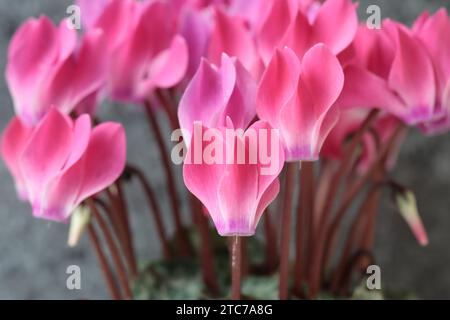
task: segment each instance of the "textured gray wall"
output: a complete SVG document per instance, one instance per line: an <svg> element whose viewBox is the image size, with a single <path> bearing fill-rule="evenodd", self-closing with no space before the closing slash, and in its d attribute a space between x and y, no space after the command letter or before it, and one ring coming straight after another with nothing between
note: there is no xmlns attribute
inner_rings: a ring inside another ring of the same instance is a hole
<svg viewBox="0 0 450 320"><path fill-rule="evenodd" d="M393 174L396 179L413 188L416 193L424 221L430 236L430 245L425 248L418 247L406 226L385 197L384 204L379 216L376 245L377 262L381 265L383 282L386 287L414 292L421 298L450 298L450 251L446 248L450 240L450 205L449 201L450 185L450 142L447 135L426 139L416 132L412 132L403 148L398 167ZM89 298L109 298L86 238L75 250L66 246L67 226L48 222L32 218L28 205L20 202L16 197L11 178L4 165L0 162L0 299L35 299L58 298L68 299ZM130 106L105 106L102 111L102 119L118 119L126 125L129 147L129 161L145 168L157 190L161 190L164 184L158 164L157 153L152 152L153 141L139 110ZM0 0L0 71L4 72L7 44L14 31L27 17L45 14L56 20L63 18L70 0ZM159 256L159 250L149 216L143 206L142 198L138 193L130 192L130 201L134 207L132 221L138 254L142 261ZM368 4L379 4L384 18L388 16L410 22L424 9L434 10L443 5L449 6L449 2L442 0L393 0L377 1L361 1L360 10L362 15ZM4 81L0 78L0 130L4 128L13 114L11 101ZM82 274L82 291L70 291L65 288L66 269L71 264L80 265ZM162 203L167 202L166 194L162 193L158 196Z"/></svg>

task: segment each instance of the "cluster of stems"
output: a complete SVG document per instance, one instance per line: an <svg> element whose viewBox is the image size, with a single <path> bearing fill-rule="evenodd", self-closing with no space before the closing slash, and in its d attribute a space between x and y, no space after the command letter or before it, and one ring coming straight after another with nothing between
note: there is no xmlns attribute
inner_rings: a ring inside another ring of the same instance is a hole
<svg viewBox="0 0 450 320"><path fill-rule="evenodd" d="M229 238L231 278L231 299L241 299L241 278L250 272L260 275L279 273L279 299L287 299L291 297L314 299L324 290L341 297L349 294L352 278L361 273L372 261L373 240L381 188L386 180L386 162L393 149L396 138L405 128L401 124L393 133L389 143L378 147L377 155L364 175L355 174L355 169L363 137L371 128L378 115L378 111L373 109L346 145L344 155L338 163L324 160L317 162L288 163L283 174L284 185L277 200L264 214L265 262L258 266L247 266L242 258L246 240L238 236ZM164 260L198 256L205 288L211 297L218 297L221 293L217 279L210 236L210 225L200 202L189 193L191 219L200 239L199 249L195 250L190 242L186 227L181 218L180 201L172 165L162 129L157 119L157 112L164 113L172 130L178 129L175 90L158 91L143 107L153 136L157 144L170 200L170 210L175 228L175 245L171 245L163 220L159 202L145 174L134 166L128 165L122 177L102 194L87 200L85 204L90 207L93 218L88 230L109 290L113 299L133 299L130 283L138 274L136 259L124 188L130 179L137 179L148 201L148 207L156 229ZM350 206L361 197L361 203L348 228L343 228L343 220L349 216ZM109 252L114 269L109 263L96 229L101 229L104 242ZM295 258L290 256L291 244L295 245ZM340 240L343 245L341 250L337 250ZM294 238L290 233L295 230ZM277 226L274 219L280 222Z"/></svg>

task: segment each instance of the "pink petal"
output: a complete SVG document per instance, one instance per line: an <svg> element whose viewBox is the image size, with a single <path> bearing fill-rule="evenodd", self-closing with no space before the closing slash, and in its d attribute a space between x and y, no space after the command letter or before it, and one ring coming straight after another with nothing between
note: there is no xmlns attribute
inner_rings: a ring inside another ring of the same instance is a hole
<svg viewBox="0 0 450 320"><path fill-rule="evenodd" d="M169 88L174 86L180 82L184 76L186 72L188 64L188 50L186 42L181 36L176 36L173 40L171 46L157 55L151 63L147 77L140 86L139 95L144 97L148 96L151 91L154 87L163 88Z"/></svg>
<svg viewBox="0 0 450 320"><path fill-rule="evenodd" d="M249 33L241 19L229 16L220 10L215 10L215 22L216 22L211 35L211 39L208 52L208 56L213 63L219 64L223 53L228 55L237 57L248 70L252 70L254 67L256 54L254 45Z"/></svg>
<svg viewBox="0 0 450 320"><path fill-rule="evenodd" d="M193 123L200 120L204 126L211 127L224 124L225 120L221 115L226 114L225 109L230 98L233 92L236 81L236 70L231 60L226 56L224 56L220 69L203 59L199 68L184 93L180 101L178 115L180 126L186 133L184 138L188 146L190 143L190 139Z"/></svg>
<svg viewBox="0 0 450 320"><path fill-rule="evenodd" d="M211 165L203 161L199 164L194 164L194 153L199 153L203 156L203 150L210 144L203 140L200 132L200 136L195 134L190 142L186 159L190 159L183 164L183 176L184 182L189 191L199 199L208 211L215 224L219 225L223 224L225 217L222 217L218 202L218 189L219 183L225 171L225 164L217 164ZM224 146L223 135L218 135L218 144ZM208 128L203 126L198 122L195 126L203 131L208 130ZM199 143L200 149L197 148L197 145L194 141L198 139ZM197 129L193 132L199 132Z"/></svg>
<svg viewBox="0 0 450 320"><path fill-rule="evenodd" d="M29 140L22 154L20 161L21 169L26 180L29 198L33 206L39 204L42 200L40 195L45 194L45 190L49 181L55 177L61 170L69 157L73 137L71 124L60 112L53 108L49 112L42 121L36 128Z"/></svg>
<svg viewBox="0 0 450 320"><path fill-rule="evenodd" d="M6 77L9 89L12 96L16 112L24 122L31 125L35 125L45 114L50 106L41 102L41 86L51 79L61 62L66 60L68 56L74 50L76 43L76 31L68 29L66 24L63 21L58 29L47 17L43 16L37 20L31 19L24 23L15 34L10 44L8 51L8 63L6 69Z"/></svg>
<svg viewBox="0 0 450 320"><path fill-rule="evenodd" d="M286 47L286 48L277 50L264 73L259 86L257 94L257 112L260 119L268 121L273 127L278 128L278 115L280 110L294 94L297 86L300 72L300 63L297 57L293 51Z"/></svg>
<svg viewBox="0 0 450 320"><path fill-rule="evenodd" d="M408 124L414 124L428 120L431 118L435 103L436 93L436 87L432 64L427 54L419 42L406 33L402 28L398 27L397 44L397 50L396 54L389 77L389 86L397 92L403 99L408 107L408 115L402 119Z"/></svg>
<svg viewBox="0 0 450 320"><path fill-rule="evenodd" d="M319 152L324 140L337 120L337 110L332 108L333 105L340 94L344 83L344 76L338 60L324 45L320 44L310 49L305 55L302 62L302 70L298 87L298 95L294 96L288 104L284 106L280 113L280 126L281 134L284 140L286 149L286 157L288 161L309 160L317 160Z"/></svg>
<svg viewBox="0 0 450 320"><path fill-rule="evenodd" d="M120 124L109 122L105 122L94 128L92 132L90 141L83 157L80 161L84 161L84 177L82 187L75 203L76 205L88 197L104 189L113 183L121 174L125 166L126 158L126 143L125 132L123 128Z"/></svg>
<svg viewBox="0 0 450 320"><path fill-rule="evenodd" d="M24 200L27 198L25 183L22 171L19 165L19 160L32 132L32 128L25 127L17 116L11 120L3 133L1 143L1 154L4 161L12 176L13 176L17 192L20 198Z"/></svg>
<svg viewBox="0 0 450 320"><path fill-rule="evenodd" d="M186 40L188 48L188 53L189 63L187 73L187 75L190 79L194 75L200 63L202 57L206 56L211 30L210 22L207 16L201 12L188 8L183 13L180 24L179 32Z"/></svg>
<svg viewBox="0 0 450 320"><path fill-rule="evenodd" d="M86 34L76 55L65 61L58 70L47 86L42 88L42 96L41 100L44 105L57 105L62 112L68 114L80 103L86 98L100 89L104 83L106 78L106 69L107 65L102 50L105 44L102 32L98 30L93 30Z"/></svg>
<svg viewBox="0 0 450 320"><path fill-rule="evenodd" d="M400 117L404 116L407 111L403 101L400 100L397 96L388 86L387 81L368 71L362 68L354 66L349 66L344 69L345 81L343 91L337 102L342 108L357 108L361 107L370 108L375 107L389 112Z"/></svg>
<svg viewBox="0 0 450 320"><path fill-rule="evenodd" d="M450 20L445 9L443 7L431 17L422 23L422 25L418 31L418 36L425 46L431 57L434 64L438 82L438 89L442 94L450 78L450 42L441 40L446 38L450 32ZM421 18L425 20L427 18Z"/></svg>
<svg viewBox="0 0 450 320"><path fill-rule="evenodd" d="M221 236L227 236L234 235L247 236L255 234L254 221L258 195L258 190L256 181L258 180L258 170L256 164L231 164L226 166L225 174L221 180L218 188L219 208L223 216L223 221L214 221L217 229ZM241 143L237 138L237 143Z"/></svg>
<svg viewBox="0 0 450 320"><path fill-rule="evenodd" d="M95 24L102 13L104 9L108 4L109 0L76 0L75 2L80 8L83 27L88 30L94 27Z"/></svg>
<svg viewBox="0 0 450 320"><path fill-rule="evenodd" d="M275 51L275 49L279 44L285 33L286 32L291 21L288 17L290 16L288 1L271 1L272 4L270 11L258 35L258 41L259 51L264 62L267 64L270 60ZM270 1L263 1L269 3Z"/></svg>
<svg viewBox="0 0 450 320"><path fill-rule="evenodd" d="M324 2L320 9L314 22L315 42L322 42L327 45L334 54L337 54L350 45L357 31L358 26L358 22L356 10L356 4L353 4L351 0L329 0Z"/></svg>

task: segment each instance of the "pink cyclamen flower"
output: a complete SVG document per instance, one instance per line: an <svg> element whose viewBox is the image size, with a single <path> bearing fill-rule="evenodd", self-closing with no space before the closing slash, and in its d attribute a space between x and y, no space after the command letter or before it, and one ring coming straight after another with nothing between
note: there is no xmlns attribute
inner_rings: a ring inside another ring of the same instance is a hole
<svg viewBox="0 0 450 320"><path fill-rule="evenodd" d="M279 191L279 183L278 176L284 164L284 153L282 147L278 142L277 134L265 121L258 121L251 126L243 133L235 130L229 117L226 127L216 128L207 128L198 123L194 123L194 131L201 133L193 135L185 163L183 167L183 175L186 186L205 206L220 236L250 236L254 234L259 220L267 206L275 199ZM270 150L270 164L266 163L261 155L261 149ZM213 161L209 161L205 155L214 144ZM210 133L215 132L213 141L207 141L203 136L204 132ZM238 150L244 150L244 162L239 162ZM200 153L203 157L199 163L195 162L196 153ZM263 167L269 164L272 168L264 174ZM224 161L225 157L230 158L235 161ZM217 159L218 154L223 154L222 159ZM228 130L231 130L231 136Z"/></svg>
<svg viewBox="0 0 450 320"><path fill-rule="evenodd" d="M270 59L275 49L280 46L289 46L300 58L309 48L318 43L325 43L333 53L337 55L350 45L356 33L358 25L356 6L351 0L328 0L319 6L317 2L292 0L290 1L273 1L272 8L265 21L258 36L259 49L262 59L266 64Z"/></svg>
<svg viewBox="0 0 450 320"><path fill-rule="evenodd" d="M318 159L321 147L326 137L337 121L339 116L339 110L334 104L342 89L344 81L343 72L338 60L327 47L319 43L307 51L301 62L293 51L287 48L277 50L261 80L257 96L257 112L260 119L268 121L272 127L280 130L281 138L284 144L287 161L313 161Z"/></svg>
<svg viewBox="0 0 450 320"><path fill-rule="evenodd" d="M360 27L352 47L353 57L344 69L346 79L344 89L338 103L344 108L363 107L382 109L400 118L408 125L414 125L430 121L433 117L436 101L436 86L435 75L432 62L422 43L406 27L386 19L381 30L370 30L365 26Z"/></svg>
<svg viewBox="0 0 450 320"><path fill-rule="evenodd" d="M184 78L188 65L188 48L185 39L177 34L177 28L175 12L169 3L161 1L153 1L139 2L128 0L111 0L94 26L101 29L105 32L108 44L109 56L109 73L107 83L108 93L114 99L119 101L140 103L146 100L156 88L169 88L175 86Z"/></svg>
<svg viewBox="0 0 450 320"><path fill-rule="evenodd" d="M68 115L80 102L100 89L104 83L105 65L102 56L103 38L101 31L94 30L83 37L81 44L77 48L77 35L75 30L69 28L67 21L62 21L59 27L55 26L47 17L43 16L38 19L31 19L25 22L14 35L9 46L6 73L7 84L11 93L16 113L25 124L36 125L45 115L51 105L57 105L60 110Z"/></svg>
<svg viewBox="0 0 450 320"><path fill-rule="evenodd" d="M433 116L431 121L422 123L419 128L426 134L436 134L445 132L450 129L450 43L449 39L450 31L450 19L446 11L443 7L430 17L426 13L419 18L414 27L414 33L424 45L432 60L436 76L436 105L433 111Z"/></svg>
<svg viewBox="0 0 450 320"><path fill-rule="evenodd" d="M359 129L369 113L369 109L351 109L342 111L337 123L326 139L321 152L321 156L328 159L339 160L343 158L346 146L350 139ZM362 139L362 143L356 165L356 170L358 174L365 174L377 157L381 146L389 143L393 133L402 121L387 113L377 118L370 131L365 134ZM406 131L397 137L386 163L386 169L391 170L395 165L401 144L406 136Z"/></svg>
<svg viewBox="0 0 450 320"><path fill-rule="evenodd" d="M225 126L227 117L230 117L235 127L245 129L256 114L256 84L249 73L237 59L228 57L226 54L222 54L220 68L204 59L203 59L196 73L187 87L180 101L178 112L178 116L184 139L189 146L192 134L193 123L200 120L204 126L211 127L216 127Z"/></svg>
<svg viewBox="0 0 450 320"><path fill-rule="evenodd" d="M35 128L27 128L17 117L12 120L5 131L2 140L2 155L5 162L14 177L19 193L23 199L28 200L32 206L34 216L57 221L66 221L70 214L82 201L106 188L119 177L124 168L126 156L126 146L124 129L121 125L109 122L101 124L92 129L90 117L84 114L74 121L53 107Z"/></svg>
<svg viewBox="0 0 450 320"><path fill-rule="evenodd" d="M214 25L211 35L208 52L208 57L214 64L219 64L222 54L225 53L231 56L236 56L248 71L253 75L255 79L259 79L263 69L262 61L259 57L256 46L256 43L250 32L249 28L246 24L244 20L237 16L232 16L222 10L218 9L215 10Z"/></svg>

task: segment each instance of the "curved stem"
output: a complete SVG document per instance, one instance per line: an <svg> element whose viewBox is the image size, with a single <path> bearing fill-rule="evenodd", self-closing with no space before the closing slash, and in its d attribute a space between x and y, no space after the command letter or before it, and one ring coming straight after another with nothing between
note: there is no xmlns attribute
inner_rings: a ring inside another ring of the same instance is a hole
<svg viewBox="0 0 450 320"><path fill-rule="evenodd" d="M95 204L92 198L88 198L86 202L89 207L92 214L97 221L99 227L103 234L112 258L117 269L119 281L123 291L125 299L129 299L129 300L133 298L129 285L124 264L120 256L119 250L114 242L112 235L106 223L102 217Z"/></svg>
<svg viewBox="0 0 450 320"><path fill-rule="evenodd" d="M143 172L137 168L128 164L125 170L138 179L143 189L146 196L149 207L155 221L158 236L162 245L163 256L167 259L172 259L172 254L171 249L166 235L164 226L161 215L161 212L155 197L151 188Z"/></svg>
<svg viewBox="0 0 450 320"><path fill-rule="evenodd" d="M380 185L375 183L368 192L366 198L363 202L349 231L348 236L345 243L343 252L341 257L340 262L336 270L333 275L331 283L331 291L336 293L338 291L339 285L343 282L343 278L345 274L345 267L346 267L350 257L352 249L356 241L358 230L364 218L368 218L367 214L372 206L374 201L377 200L379 192Z"/></svg>
<svg viewBox="0 0 450 320"><path fill-rule="evenodd" d="M345 214L355 198L363 188L366 182L368 182L373 174L380 168L380 164L384 164L390 151L396 142L398 136L404 128L403 123L396 128L388 143L383 146L378 156L363 177L354 183L350 189L346 194L341 204L338 208L337 212L333 221L328 227L329 232L327 234L323 264L326 265L335 246L335 240Z"/></svg>
<svg viewBox="0 0 450 320"><path fill-rule="evenodd" d="M326 235L327 221L329 216L339 189L341 179L346 175L352 166L352 162L356 149L360 144L365 132L369 129L379 112L377 109L373 109L366 118L359 129L352 138L350 143L344 154L344 157L341 161L339 166L331 180L332 182L327 192L325 203L319 217L318 230L317 230L312 251L311 261L309 264L309 282L310 286L309 297L314 297L320 289L322 268L321 268Z"/></svg>
<svg viewBox="0 0 450 320"><path fill-rule="evenodd" d="M242 246L241 239L238 235L231 238L232 243L231 246L232 247L231 254L231 272L232 276L231 293L231 300L241 300L241 285L242 265L241 261L242 257Z"/></svg>
<svg viewBox="0 0 450 320"><path fill-rule="evenodd" d="M175 181L170 163L170 159L164 143L163 137L151 106L149 102L146 102L145 108L149 124L155 136L157 144L158 144L161 158L161 162L163 166L166 177L172 210L175 223L177 244L180 249L180 255L185 257L190 255L190 250L188 238L183 227L179 207L179 200L177 194Z"/></svg>
<svg viewBox="0 0 450 320"><path fill-rule="evenodd" d="M282 216L281 242L280 261L279 290L279 298L283 300L287 299L289 294L288 282L289 278L289 257L290 237L291 219L292 203L295 174L299 164L295 162L287 163L287 169L285 179L284 206Z"/></svg>
<svg viewBox="0 0 450 320"><path fill-rule="evenodd" d="M194 215L194 221L197 226L200 237L200 261L202 272L203 280L206 286L212 294L212 295L217 296L220 290L215 270L214 261L213 250L211 246L211 241L209 231L208 222L206 218L201 211L201 203L192 195L190 195L191 209Z"/></svg>
<svg viewBox="0 0 450 320"><path fill-rule="evenodd" d="M125 204L118 198L124 195L119 191L117 182L106 190L109 200L111 204L111 210L112 218L117 226L116 229L119 230L124 241L123 248L127 263L129 269L132 277L136 277L138 272L137 271L137 266L135 258L134 249L131 240L131 233L129 229L129 225L128 221L127 212L123 210Z"/></svg>
<svg viewBox="0 0 450 320"><path fill-rule="evenodd" d="M114 279L105 256L101 248L97 234L94 228L90 222L87 229L91 242L93 248L96 253L104 278L111 295L114 300L120 300L121 298L120 293L114 281Z"/></svg>

